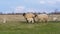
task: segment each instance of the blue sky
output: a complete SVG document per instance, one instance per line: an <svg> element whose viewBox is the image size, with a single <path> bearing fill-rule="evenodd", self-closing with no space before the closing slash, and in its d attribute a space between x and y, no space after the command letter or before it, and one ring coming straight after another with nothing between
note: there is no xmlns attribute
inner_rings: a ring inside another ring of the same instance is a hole
<svg viewBox="0 0 60 34"><path fill-rule="evenodd" d="M16 13L31 12L48 12L46 13L52 12L56 9L60 10L60 0L0 0L0 12L7 13L15 12Z"/></svg>

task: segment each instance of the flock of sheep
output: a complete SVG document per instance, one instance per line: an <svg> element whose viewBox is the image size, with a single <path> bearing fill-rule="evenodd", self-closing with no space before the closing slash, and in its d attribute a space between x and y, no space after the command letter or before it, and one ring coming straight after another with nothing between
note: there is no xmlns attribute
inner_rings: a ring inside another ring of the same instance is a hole
<svg viewBox="0 0 60 34"><path fill-rule="evenodd" d="M38 14L28 13L24 13L23 15L27 22L30 23L34 23L39 21L40 22L46 22L47 24L49 16L46 14Z"/></svg>
<svg viewBox="0 0 60 34"><path fill-rule="evenodd" d="M40 22L48 23L49 19L50 16L47 14L40 14L28 13L23 13L24 18L26 19L27 23L31 23ZM55 21L58 19L55 17L52 19Z"/></svg>

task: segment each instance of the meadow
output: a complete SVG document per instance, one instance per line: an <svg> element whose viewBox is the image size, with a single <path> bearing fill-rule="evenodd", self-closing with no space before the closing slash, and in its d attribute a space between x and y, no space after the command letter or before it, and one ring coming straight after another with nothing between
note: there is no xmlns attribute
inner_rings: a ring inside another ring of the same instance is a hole
<svg viewBox="0 0 60 34"><path fill-rule="evenodd" d="M15 15L14 17L13 15L8 15L9 16L5 15L5 18L7 18L7 22L5 23L0 22L0 34L60 34L60 21L51 21L47 23L40 23L40 22L37 22L33 24L32 23L27 23L26 21L24 21L23 17L20 17L21 16ZM1 17L0 18L3 18L2 15L0 15ZM3 15L4 16L4 15ZM22 19L21 19L22 18ZM20 19L20 20L19 19ZM22 20L22 21L21 21Z"/></svg>
<svg viewBox="0 0 60 34"><path fill-rule="evenodd" d="M0 34L60 34L60 22L54 22L42 23L37 23L31 24L24 22L17 21L19 22L13 21L9 21L11 22L4 23L0 23Z"/></svg>

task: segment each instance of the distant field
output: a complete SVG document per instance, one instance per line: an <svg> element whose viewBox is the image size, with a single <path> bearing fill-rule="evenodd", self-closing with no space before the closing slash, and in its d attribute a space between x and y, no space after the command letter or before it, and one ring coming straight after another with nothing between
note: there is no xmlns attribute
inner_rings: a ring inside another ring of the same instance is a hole
<svg viewBox="0 0 60 34"><path fill-rule="evenodd" d="M8 21L25 21L24 16L22 15L0 15L0 21L4 19L6 19ZM52 21L53 21L53 17L57 17L59 22L60 20L60 15L49 15L49 20Z"/></svg>
<svg viewBox="0 0 60 34"><path fill-rule="evenodd" d="M24 17L21 15L0 15L0 20L6 19L8 21L25 21Z"/></svg>
<svg viewBox="0 0 60 34"><path fill-rule="evenodd" d="M24 22L16 21L9 21L11 22L4 23L0 23L0 34L60 34L60 22L48 22L48 24L44 23L39 23L29 24L23 21Z"/></svg>

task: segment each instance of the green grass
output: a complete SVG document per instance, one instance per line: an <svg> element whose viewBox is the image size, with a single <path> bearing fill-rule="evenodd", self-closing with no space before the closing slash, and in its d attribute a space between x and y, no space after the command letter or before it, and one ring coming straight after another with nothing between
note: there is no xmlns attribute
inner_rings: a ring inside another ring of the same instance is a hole
<svg viewBox="0 0 60 34"><path fill-rule="evenodd" d="M21 22L17 21L19 22L13 21L5 23L0 23L0 34L60 34L60 22L48 22L48 24L46 23L39 23L29 24L25 22Z"/></svg>

